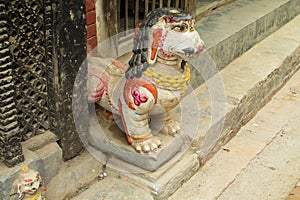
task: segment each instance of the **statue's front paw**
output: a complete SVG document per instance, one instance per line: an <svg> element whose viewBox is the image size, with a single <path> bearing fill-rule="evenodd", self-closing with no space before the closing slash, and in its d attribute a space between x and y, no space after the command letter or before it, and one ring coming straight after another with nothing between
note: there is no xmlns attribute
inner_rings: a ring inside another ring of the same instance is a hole
<svg viewBox="0 0 300 200"><path fill-rule="evenodd" d="M170 121L167 121L161 131L161 133L166 134L170 134L168 135L174 136L180 132L180 124L176 121L172 120L168 120Z"/></svg>
<svg viewBox="0 0 300 200"><path fill-rule="evenodd" d="M155 136L151 136L151 137L140 140L135 140L132 144L133 147L140 153L149 153L158 151L161 147L162 145L161 139Z"/></svg>

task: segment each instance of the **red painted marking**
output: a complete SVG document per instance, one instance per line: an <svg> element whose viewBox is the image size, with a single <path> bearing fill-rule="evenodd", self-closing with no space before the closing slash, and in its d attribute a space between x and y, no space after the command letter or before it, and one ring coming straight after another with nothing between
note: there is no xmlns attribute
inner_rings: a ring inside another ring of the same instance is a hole
<svg viewBox="0 0 300 200"><path fill-rule="evenodd" d="M142 24L142 22L140 22L137 26L135 30L134 41L134 45L136 42L136 38L140 30L140 28Z"/></svg>
<svg viewBox="0 0 300 200"><path fill-rule="evenodd" d="M124 88L124 94L123 92L125 102L131 109L135 110L134 105L133 107L133 102L131 101L130 94L132 94L132 92L131 90L136 87L143 87L147 89L153 96L155 100L155 104L157 102L157 98L158 94L157 95L157 90L156 86L148 81L148 80L140 78L135 78L127 81Z"/></svg>
<svg viewBox="0 0 300 200"><path fill-rule="evenodd" d="M106 88L108 84L109 77L100 71L95 68L91 67L90 66L90 70L89 75L91 76L95 76L100 79L105 86Z"/></svg>
<svg viewBox="0 0 300 200"><path fill-rule="evenodd" d="M105 91L107 91L108 79L108 77L103 73L99 71L92 67L90 67L89 77L90 76L94 76L98 78L98 82L97 86L96 91L92 92L94 93L89 94L88 99L89 102L94 102L100 100L104 94Z"/></svg>
<svg viewBox="0 0 300 200"><path fill-rule="evenodd" d="M127 66L116 60L113 60L112 63L113 65L120 69L124 71L127 70Z"/></svg>
<svg viewBox="0 0 300 200"><path fill-rule="evenodd" d="M34 180L30 179L24 179L24 181L28 183L28 182L32 182Z"/></svg>
<svg viewBox="0 0 300 200"><path fill-rule="evenodd" d="M156 55L159 44L160 39L162 35L162 29L155 29L153 32L153 41L151 47L151 60L155 60L154 59Z"/></svg>
<svg viewBox="0 0 300 200"><path fill-rule="evenodd" d="M42 185L41 188L42 191L45 192L47 190L46 185Z"/></svg>
<svg viewBox="0 0 300 200"><path fill-rule="evenodd" d="M119 98L118 103L119 111L122 121L125 131L127 137L127 141L131 144L133 143L133 139L132 138L129 134L126 123L124 117L123 113L121 100Z"/></svg>
<svg viewBox="0 0 300 200"><path fill-rule="evenodd" d="M148 98L148 96L146 94L140 93L137 87L133 87L135 88L132 88L131 94L134 99L134 103L136 106L140 106L141 103L143 103L147 102Z"/></svg>
<svg viewBox="0 0 300 200"><path fill-rule="evenodd" d="M204 48L204 46L199 46L196 52L196 54L200 53L200 51L201 53Z"/></svg>
<svg viewBox="0 0 300 200"><path fill-rule="evenodd" d="M143 87L147 88L148 92L149 90L150 92L154 97L155 101L155 104L157 102L158 92L157 94L157 89L155 85L151 83L146 83L142 85Z"/></svg>
<svg viewBox="0 0 300 200"><path fill-rule="evenodd" d="M134 106L132 101L129 101L128 104L129 108L133 109L131 110L136 110Z"/></svg>

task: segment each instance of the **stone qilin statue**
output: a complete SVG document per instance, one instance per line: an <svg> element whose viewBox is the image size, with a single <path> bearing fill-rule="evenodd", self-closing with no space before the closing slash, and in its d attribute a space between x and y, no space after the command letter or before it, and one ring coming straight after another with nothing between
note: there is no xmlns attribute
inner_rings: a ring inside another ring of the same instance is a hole
<svg viewBox="0 0 300 200"><path fill-rule="evenodd" d="M204 44L195 28L194 19L190 14L180 9L174 8L160 8L150 12L136 30L135 35L133 53L128 67L115 60L114 59L104 72L99 72L96 67L89 69L89 81L96 82L97 87L90 89L89 101L94 101L102 107L115 114L121 116L122 122L128 141L138 152L145 153L156 151L163 145L161 140L158 136L153 134L152 121L149 119L156 119L164 122L162 127L160 133L174 136L180 132L180 124L171 118L170 111L180 103L181 98L185 95L190 78L190 70L185 60L201 52L204 48Z"/></svg>
<svg viewBox="0 0 300 200"><path fill-rule="evenodd" d="M18 178L14 184L15 188L17 189L12 189L17 191L17 196L19 196L15 199L30 200L45 200L44 196L45 190L46 192L46 187L43 183L40 174L36 171L32 169L29 169L27 166L22 168L21 173Z"/></svg>

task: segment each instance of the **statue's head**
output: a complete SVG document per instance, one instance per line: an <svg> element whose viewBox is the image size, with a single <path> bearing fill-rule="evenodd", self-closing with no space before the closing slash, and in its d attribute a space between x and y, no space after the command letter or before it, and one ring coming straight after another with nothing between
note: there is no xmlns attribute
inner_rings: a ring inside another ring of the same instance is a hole
<svg viewBox="0 0 300 200"><path fill-rule="evenodd" d="M26 194L34 195L42 185L42 181L39 172L36 171L32 169L29 169L27 166L22 168L22 171L18 179L17 191L19 198Z"/></svg>
<svg viewBox="0 0 300 200"><path fill-rule="evenodd" d="M156 62L158 57L168 60L175 60L179 58L184 60L201 52L204 47L204 43L201 39L199 34L195 29L194 25L195 21L193 16L181 9L175 8L159 8L148 13L144 20L136 30L135 41L132 58L129 62L129 68L126 73L126 78L140 77L142 74L148 67Z"/></svg>

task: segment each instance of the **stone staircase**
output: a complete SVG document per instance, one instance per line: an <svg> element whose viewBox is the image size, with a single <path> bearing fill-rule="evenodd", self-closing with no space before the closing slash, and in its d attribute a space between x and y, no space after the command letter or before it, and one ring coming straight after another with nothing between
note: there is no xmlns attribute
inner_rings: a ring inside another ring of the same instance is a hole
<svg viewBox="0 0 300 200"><path fill-rule="evenodd" d="M205 200L216 199L220 200L251 199L286 200L289 195L289 199L296 199L299 194L298 182L300 178L300 114L299 110L300 106L300 71L297 71L281 90L277 94L273 96L272 100L267 104L244 126L240 130L235 137L226 144L189 180L180 187L169 199L172 200ZM298 24L300 21L300 17L298 17Z"/></svg>
<svg viewBox="0 0 300 200"><path fill-rule="evenodd" d="M56 146L55 137L51 143L34 149L28 143L24 153L28 166L37 166L45 178L48 187L46 195L48 200L71 199L81 200L106 199L180 199L213 199L219 197L224 199L239 187L237 183L230 185L240 173L259 154L279 133L283 125L279 117L269 128L267 133L263 136L247 131L257 127L244 128L253 125L252 119L256 114L285 84L298 70L300 62L300 15L300 0L238 0L221 8L197 22L197 28L206 44L206 52L201 54L202 58L210 58L200 68L196 66L193 72L192 85L195 89L193 94L197 100L200 119L197 132L189 150L176 156L169 162L154 172L150 172L138 169L138 173L127 173L119 169L134 167L115 158L111 158L109 162L104 168L88 151L67 162L63 163L61 159L61 150ZM15 178L20 166L8 170L4 166L0 166L0 199L8 199L9 193L9 186ZM234 150L236 146L240 148L245 146L252 150L245 155ZM103 170L109 175L105 178L99 180L99 176ZM218 66L214 69L204 67L211 65ZM233 189L223 193L229 186ZM196 60L191 60L195 65L199 64ZM256 142L251 137L259 138ZM227 156L234 154L234 158ZM116 163L119 168L115 168Z"/></svg>
<svg viewBox="0 0 300 200"><path fill-rule="evenodd" d="M295 0L277 0L273 1L267 0L254 0L250 1L246 0L238 0L224 7L205 18L201 19L197 24L197 29L206 44L207 51L216 65L220 70L226 67L231 62L265 38L277 30L297 15L299 14L299 1ZM198 76L197 79L193 80L192 85L196 87L203 82Z"/></svg>

